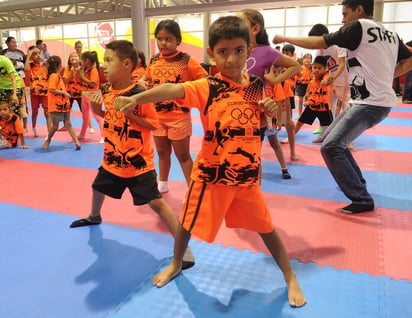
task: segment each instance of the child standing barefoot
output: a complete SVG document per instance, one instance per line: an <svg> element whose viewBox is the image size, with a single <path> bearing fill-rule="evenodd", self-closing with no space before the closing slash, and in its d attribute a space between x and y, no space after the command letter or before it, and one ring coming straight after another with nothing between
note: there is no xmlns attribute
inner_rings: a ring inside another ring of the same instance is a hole
<svg viewBox="0 0 412 318"><path fill-rule="evenodd" d="M276 111L276 103L269 97L262 101L263 85L262 80L242 73L250 49L249 32L247 24L238 17L231 16L219 18L209 28L209 43L208 54L215 62L220 73L215 76L181 84L166 84L130 97L117 97L115 104L116 109L128 112L138 105L171 99L182 99L182 105L190 105L199 109L205 135L202 142L202 147L194 163L189 188L180 218L181 226L179 226L175 237L174 258L168 267L153 277L153 284L158 287L162 287L179 274L182 268L183 255L192 234L208 242L214 241L223 219L230 228L244 228L258 233L282 271L288 290L289 302L291 306L303 306L306 301L292 268L282 242L275 229L261 191L259 183L260 155L261 151L259 114L263 108L270 115ZM233 112L238 112L244 116L233 116Z"/></svg>
<svg viewBox="0 0 412 318"><path fill-rule="evenodd" d="M48 134L48 137L42 146L42 149L47 149L53 136L58 129L60 121L63 121L66 128L75 143L77 151L78 150L82 149L71 123L70 116L70 104L69 100L70 96L66 91L64 82L60 74L62 69L62 65L60 57L56 56L53 56L48 59L48 76L49 74L48 83L48 101L49 113L52 124Z"/></svg>

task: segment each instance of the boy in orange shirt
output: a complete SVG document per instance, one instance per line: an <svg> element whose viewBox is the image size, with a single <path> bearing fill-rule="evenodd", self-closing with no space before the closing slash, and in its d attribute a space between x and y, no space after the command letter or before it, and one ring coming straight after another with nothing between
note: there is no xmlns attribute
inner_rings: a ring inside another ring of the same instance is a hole
<svg viewBox="0 0 412 318"><path fill-rule="evenodd" d="M35 137L38 137L37 125L37 120L38 112L40 105L42 105L47 125L48 130L50 129L51 123L49 119L48 110L48 97L47 99L48 88L47 84L48 78L48 73L46 68L41 61L41 53L40 49L34 46L30 46L28 51L27 58L24 69L26 73L26 78L29 83L30 87L30 95L32 111L32 121L33 133Z"/></svg>
<svg viewBox="0 0 412 318"><path fill-rule="evenodd" d="M191 181L180 218L182 225L175 240L174 257L169 266L153 278L153 284L159 287L163 286L181 272L183 254L192 234L210 242L214 240L224 218L228 227L248 229L259 233L270 252L282 271L287 285L290 306L303 306L306 301L292 268L282 242L275 229L259 185L259 177L261 145L260 138L260 113L263 108L269 116L273 116L277 109L276 103L270 98L265 98L262 102L263 84L260 79L242 73L247 58L251 51L248 25L237 16L220 17L210 26L208 54L215 62L220 73L215 76L178 84L168 83L131 97L120 97L116 99L115 108L127 112L140 104L178 98L182 104L199 108L204 132L202 147L194 163L191 177Z"/></svg>
<svg viewBox="0 0 412 318"><path fill-rule="evenodd" d="M11 106L8 101L0 100L0 148L15 148L18 144L20 139L22 149L29 149L30 147L25 144L24 135L24 129L22 124L18 116L11 111Z"/></svg>
<svg viewBox="0 0 412 318"><path fill-rule="evenodd" d="M132 194L134 205L141 205L148 204L161 218L173 236L176 237L179 225L177 218L158 190L154 161L154 150L151 139L151 131L157 128L159 123L154 105L138 105L123 113L114 108L114 101L119 96L129 96L138 94L144 91L143 87L133 82L130 75L137 65L137 53L132 43L124 40L120 40L107 43L104 57L105 75L112 86L104 94L103 98L99 95L91 95L91 101L93 110L96 114L104 119L104 156L98 173L92 185L93 191L92 208L89 216L73 222L69 227L76 227L101 224L102 220L101 215L101 208L106 195L119 200L127 187ZM184 259L184 268L188 268L194 265L194 259L189 248L187 248ZM104 101L104 110L101 108Z"/></svg>
<svg viewBox="0 0 412 318"><path fill-rule="evenodd" d="M329 102L329 90L327 78L327 61L325 57L321 56L317 56L314 61L312 67L312 78L307 88L305 96L305 109L299 118L295 127L295 132L296 134L305 123L311 125L316 118L320 120L321 134L311 142L315 143L321 143L323 140L324 133L333 120L333 116Z"/></svg>
<svg viewBox="0 0 412 318"><path fill-rule="evenodd" d="M301 68L300 74L297 79L296 81L296 85L295 92L298 97L298 102L299 106L298 107L299 115L302 113L303 109L303 100L306 93L307 87L311 78L311 71L312 55L308 53L303 56L302 60L303 64Z"/></svg>

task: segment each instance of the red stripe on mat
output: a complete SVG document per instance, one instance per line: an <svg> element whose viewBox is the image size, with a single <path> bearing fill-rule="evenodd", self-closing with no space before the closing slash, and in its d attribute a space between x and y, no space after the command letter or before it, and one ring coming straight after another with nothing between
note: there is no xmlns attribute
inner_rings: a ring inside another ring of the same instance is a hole
<svg viewBox="0 0 412 318"><path fill-rule="evenodd" d="M412 256L410 245L412 238L412 211L403 212L392 209L377 208L376 212L350 216L342 214L336 210L344 204L333 202L266 193L265 197L280 235L284 242L290 257L306 262L314 262L319 265L330 265L340 269L348 269L358 272L367 272L373 275L386 275L397 278L412 280ZM0 159L0 172L4 180L9 180L8 185L0 193L0 201L82 217L88 215L90 209L91 193L91 184L97 172L90 170L16 160ZM148 206L133 207L130 195L127 192L122 200L106 199L102 212L103 219L107 222L161 232L167 231L159 218ZM241 230L231 230L222 226L215 243L242 249L250 249L254 251L266 251L257 234ZM171 192L164 196L177 215L180 211L183 196L187 186L182 182L170 182Z"/></svg>

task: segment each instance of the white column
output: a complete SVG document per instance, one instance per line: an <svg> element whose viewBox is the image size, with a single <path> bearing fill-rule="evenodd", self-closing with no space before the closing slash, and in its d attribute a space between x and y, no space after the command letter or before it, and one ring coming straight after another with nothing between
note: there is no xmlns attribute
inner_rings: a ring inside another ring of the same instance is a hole
<svg viewBox="0 0 412 318"><path fill-rule="evenodd" d="M133 42L136 48L144 52L146 59L148 59L149 49L149 38L148 25L147 20L145 15L144 0L131 0L131 14L132 34Z"/></svg>

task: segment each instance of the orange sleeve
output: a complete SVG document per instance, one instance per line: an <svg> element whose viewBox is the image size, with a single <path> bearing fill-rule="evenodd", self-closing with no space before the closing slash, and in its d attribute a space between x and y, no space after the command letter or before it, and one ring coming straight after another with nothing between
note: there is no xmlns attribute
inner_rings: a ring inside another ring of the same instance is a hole
<svg viewBox="0 0 412 318"><path fill-rule="evenodd" d="M16 133L20 135L20 134L24 134L25 131L22 123L21 120L16 120L15 123L15 127Z"/></svg>
<svg viewBox="0 0 412 318"><path fill-rule="evenodd" d="M90 72L90 76L89 80L97 84L97 86L91 90L98 90L99 88L100 81L99 80L99 73L97 69L98 68L93 67Z"/></svg>
<svg viewBox="0 0 412 318"><path fill-rule="evenodd" d="M57 89L59 79L57 74L55 73L51 73L53 74L50 74L48 81L48 86L49 90L52 89Z"/></svg>
<svg viewBox="0 0 412 318"><path fill-rule="evenodd" d="M201 78L203 77L207 77L208 75L208 74L204 68L198 63L198 61L191 57L190 57L188 65L188 70L190 74L191 78L196 80Z"/></svg>
<svg viewBox="0 0 412 318"><path fill-rule="evenodd" d="M65 67L63 73L63 79L66 81L70 76L70 71L68 67Z"/></svg>
<svg viewBox="0 0 412 318"><path fill-rule="evenodd" d="M196 108L201 109L206 106L209 94L209 85L206 77L195 81L189 81L179 84L183 86L185 92L185 96L182 102L183 105L188 105Z"/></svg>
<svg viewBox="0 0 412 318"><path fill-rule="evenodd" d="M154 127L159 128L159 120L154 104L150 103L151 104L144 104L138 105L135 109L134 113L138 116L144 118L148 123Z"/></svg>
<svg viewBox="0 0 412 318"><path fill-rule="evenodd" d="M276 84L273 88L273 100L277 102L279 101L283 101L285 98L285 97L282 86L279 82L279 84Z"/></svg>
<svg viewBox="0 0 412 318"><path fill-rule="evenodd" d="M284 82L283 89L285 98L292 97L294 97L294 93L291 87L290 82L291 81L287 80Z"/></svg>

